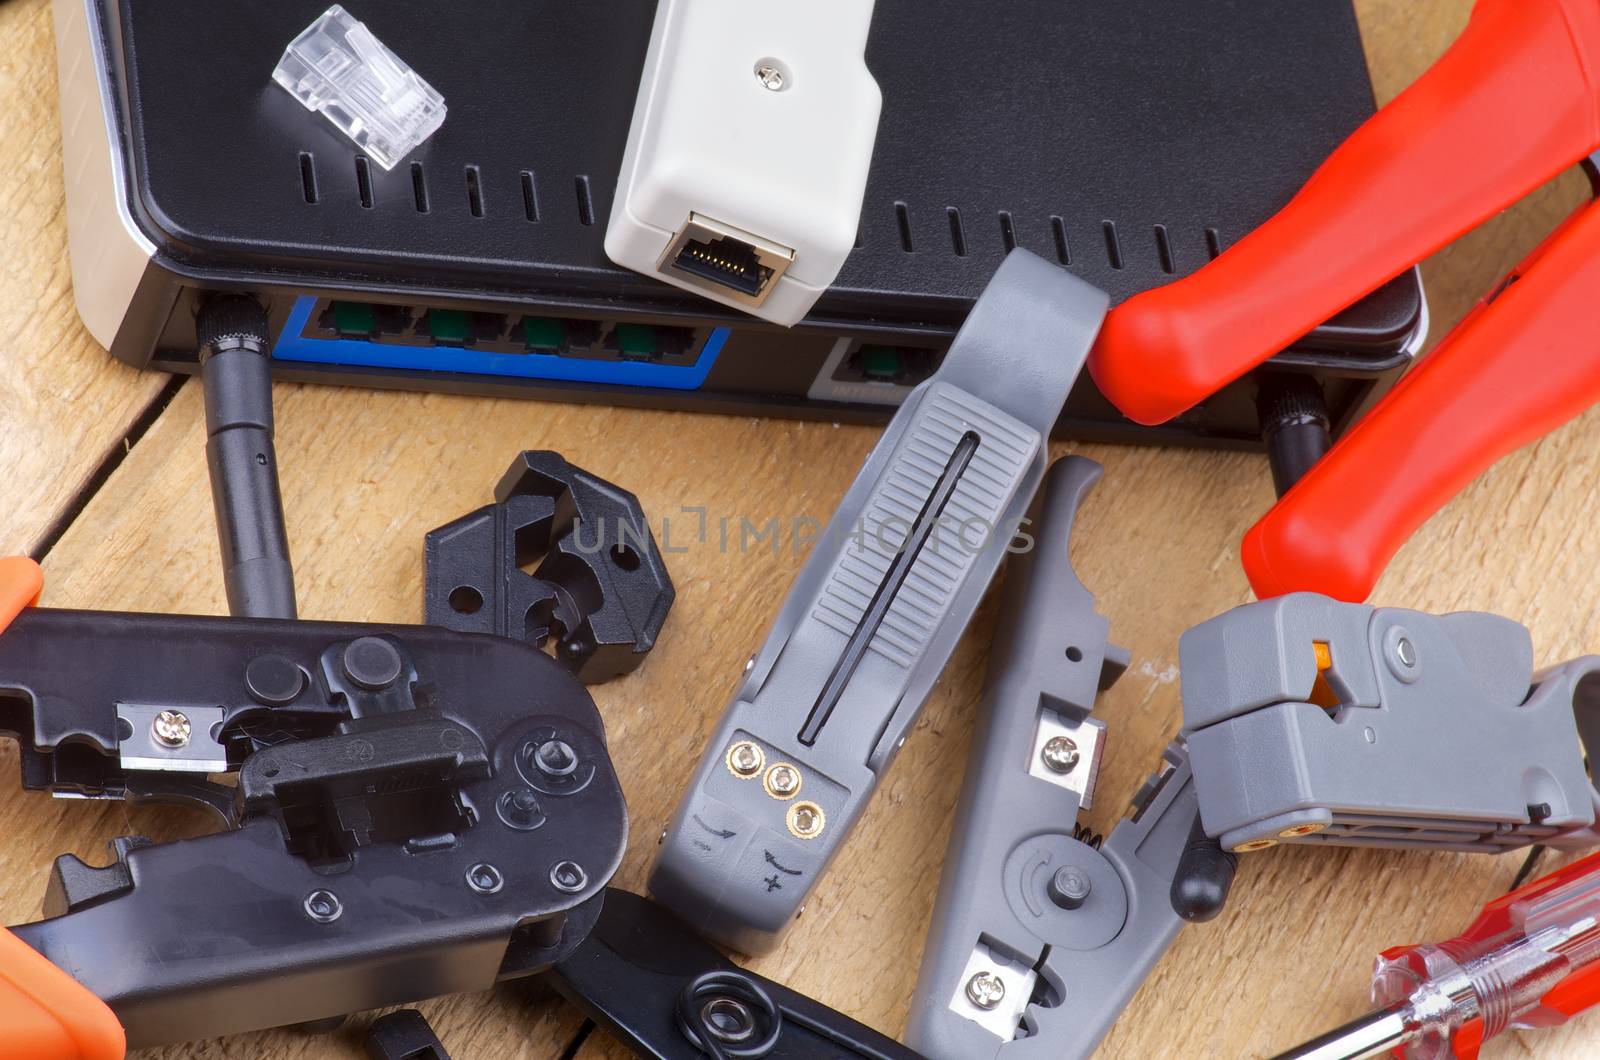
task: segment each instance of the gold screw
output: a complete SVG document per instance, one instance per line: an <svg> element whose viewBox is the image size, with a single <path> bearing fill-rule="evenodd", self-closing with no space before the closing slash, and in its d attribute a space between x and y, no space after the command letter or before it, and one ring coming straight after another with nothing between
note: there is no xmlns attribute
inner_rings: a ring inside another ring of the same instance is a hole
<svg viewBox="0 0 1600 1060"><path fill-rule="evenodd" d="M798 768L788 763L779 763L774 765L767 771L764 786L768 794L777 799L788 800L798 794L802 784L802 777Z"/></svg>
<svg viewBox="0 0 1600 1060"><path fill-rule="evenodd" d="M1276 844L1276 840L1271 838L1263 838L1238 844L1232 848L1234 852L1247 852L1264 849L1272 846Z"/></svg>
<svg viewBox="0 0 1600 1060"><path fill-rule="evenodd" d="M751 779L760 774L765 761L764 753L760 746L749 740L737 742L730 747L725 760L728 768L733 775L741 779Z"/></svg>
<svg viewBox="0 0 1600 1060"><path fill-rule="evenodd" d="M787 827L794 836L801 839L813 839L822 833L825 825L825 816L821 807L811 802L798 802L791 806L786 816Z"/></svg>
<svg viewBox="0 0 1600 1060"><path fill-rule="evenodd" d="M1291 827L1279 832L1280 838L1295 838L1315 833L1324 829L1324 824L1312 822Z"/></svg>

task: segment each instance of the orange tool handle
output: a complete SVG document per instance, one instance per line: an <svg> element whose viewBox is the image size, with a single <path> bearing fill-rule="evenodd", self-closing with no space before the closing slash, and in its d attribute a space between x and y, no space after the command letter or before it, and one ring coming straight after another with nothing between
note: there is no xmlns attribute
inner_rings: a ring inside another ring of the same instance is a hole
<svg viewBox="0 0 1600 1060"><path fill-rule="evenodd" d="M125 1053L125 1032L113 1013L102 1001L57 966L6 929L0 928L0 1056L44 1060L121 1060ZM41 570L30 558L0 556L0 633L26 608L37 601L43 582Z"/></svg>
<svg viewBox="0 0 1600 1060"><path fill-rule="evenodd" d="M10 932L0 928L0 1055L31 1060L122 1060L126 1049L124 1031L111 1010L78 982Z"/></svg>
<svg viewBox="0 0 1600 1060"><path fill-rule="evenodd" d="M0 633L4 630L23 609L36 603L43 586L42 571L33 560L23 557L0 557Z"/></svg>
<svg viewBox="0 0 1600 1060"><path fill-rule="evenodd" d="M1200 402L1386 282L1589 154L1600 142L1600 5L1593 0L1479 0L1466 30L1429 71L1347 138L1280 212L1208 265L1183 280L1135 296L1111 312L1088 362L1103 393L1131 419L1148 425L1163 422Z"/></svg>
<svg viewBox="0 0 1600 1060"><path fill-rule="evenodd" d="M1354 603L1365 600L1387 563L1412 532L1494 461L1580 414L1600 399L1600 205L1582 207L1515 271L1493 300L1482 304L1361 420L1245 535L1240 554L1254 591L1262 598L1310 590Z"/></svg>

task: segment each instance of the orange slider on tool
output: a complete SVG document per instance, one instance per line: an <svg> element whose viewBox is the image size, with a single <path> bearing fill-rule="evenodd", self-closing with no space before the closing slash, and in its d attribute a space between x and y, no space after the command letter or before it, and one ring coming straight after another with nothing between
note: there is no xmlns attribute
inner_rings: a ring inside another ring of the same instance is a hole
<svg viewBox="0 0 1600 1060"><path fill-rule="evenodd" d="M1600 145L1600 8L1596 0L1479 0L1467 29L1430 71L1349 137L1278 214L1199 271L1176 283L1137 295L1111 312L1088 364L1101 389L1129 418L1159 424L1198 403L1406 269L1594 152ZM1568 219L1247 533L1241 552L1252 586L1261 598L1305 589L1353 602L1365 599L1388 561L1412 532L1495 460L1571 419L1600 399L1600 205L1587 205Z"/></svg>
<svg viewBox="0 0 1600 1060"><path fill-rule="evenodd" d="M1533 1029L1555 1026L1600 1002L1600 855L1593 855L1490 902L1464 934L1441 944L1400 947L1386 951L1377 959L1371 995L1381 1009L1275 1058L1279 1060L1349 1060L1386 1055L1415 1060L1475 1060L1482 1044L1508 1028Z"/></svg>

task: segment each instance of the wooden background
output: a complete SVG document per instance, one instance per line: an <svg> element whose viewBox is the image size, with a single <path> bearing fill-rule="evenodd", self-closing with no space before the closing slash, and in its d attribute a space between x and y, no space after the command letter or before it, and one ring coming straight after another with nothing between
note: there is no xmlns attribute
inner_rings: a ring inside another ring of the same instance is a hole
<svg viewBox="0 0 1600 1060"><path fill-rule="evenodd" d="M53 43L46 0L0 3L0 235L0 484L5 502L0 551L36 555L47 569L47 605L220 613L225 610L202 448L199 386L122 368L80 328L67 272ZM406 622L420 619L422 533L483 503L515 451L548 447L636 491L655 520L693 504L730 517L827 516L878 435L872 429L280 385L277 392L282 479L304 617ZM1227 915L1184 932L1103 1045L1102 1057L1259 1057L1363 1011L1368 962L1385 945L1450 936L1514 878L1523 858L1288 849L1248 856ZM1099 707L1111 734L1092 825L1108 831L1179 721L1176 645L1181 630L1249 598L1235 549L1242 532L1272 499L1265 461L1257 456L1076 446L1108 469L1078 526L1075 564L1136 661ZM993 613L983 610L868 814L783 948L754 967L894 1035L902 1031L962 771ZM1518 617L1531 625L1542 662L1600 648L1592 593L1600 549L1590 510L1600 482L1600 420L1593 413L1497 466L1422 530L1393 564L1373 601L1439 611L1475 607ZM684 777L800 563L792 551L729 553L698 545L671 559L679 602L657 650L638 675L596 689L631 809L634 839L617 883L637 890ZM105 840L125 833L167 838L203 829L204 821L171 811L55 801L18 789L14 747L0 744L0 924L36 918L51 858L65 850L103 862ZM468 1060L622 1057L623 1051L534 985L423 1004L454 1056ZM1586 193L1572 173L1424 266L1437 336ZM1357 0L1379 98L1390 99L1444 49L1465 22L1468 0ZM148 1052L154 1057L346 1058L356 1055L364 1018L324 1039L274 1032ZM1583 1057L1600 1053L1600 1016L1565 1029L1496 1043L1489 1056Z"/></svg>

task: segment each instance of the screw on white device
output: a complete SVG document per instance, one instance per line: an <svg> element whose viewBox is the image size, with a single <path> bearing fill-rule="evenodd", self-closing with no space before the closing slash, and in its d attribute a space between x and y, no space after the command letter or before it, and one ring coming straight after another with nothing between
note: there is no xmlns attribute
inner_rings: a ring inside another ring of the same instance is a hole
<svg viewBox="0 0 1600 1060"><path fill-rule="evenodd" d="M810 0L804 4L764 0L660 0L606 237L605 248L613 262L781 325L798 323L834 279L854 244L881 106L881 91L864 64L864 50L873 8L872 0Z"/></svg>
<svg viewBox="0 0 1600 1060"><path fill-rule="evenodd" d="M1045 470L1048 437L1104 317L1107 295L1020 248L1011 253L985 289L936 373L909 395L864 465L802 571L713 736L663 842L650 884L653 894L709 938L752 954L772 948L851 829L924 705L1008 547Z"/></svg>

